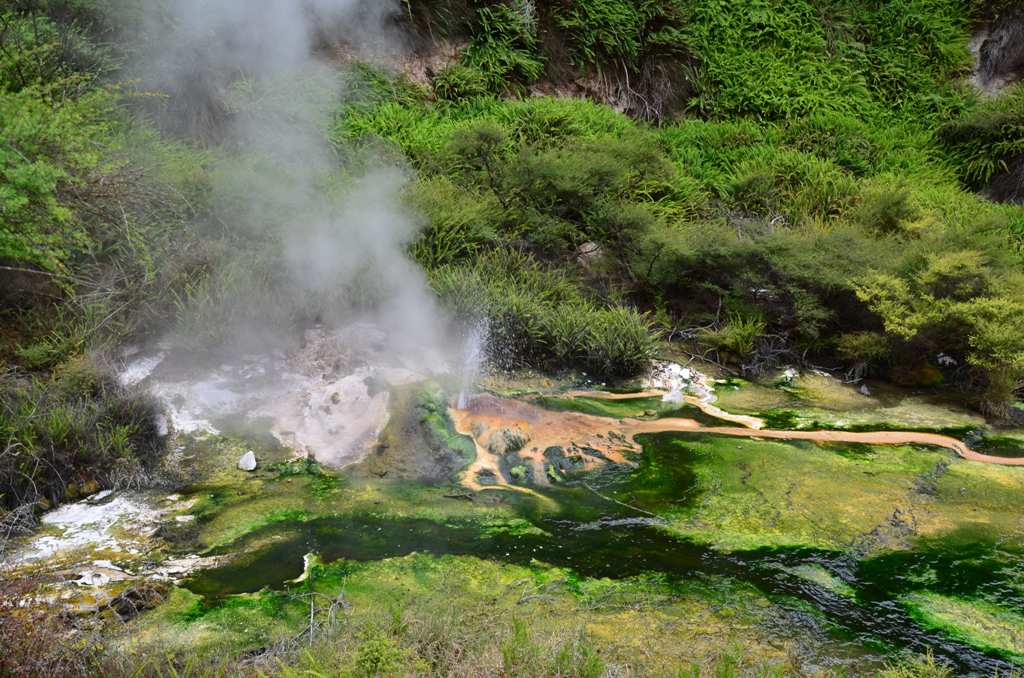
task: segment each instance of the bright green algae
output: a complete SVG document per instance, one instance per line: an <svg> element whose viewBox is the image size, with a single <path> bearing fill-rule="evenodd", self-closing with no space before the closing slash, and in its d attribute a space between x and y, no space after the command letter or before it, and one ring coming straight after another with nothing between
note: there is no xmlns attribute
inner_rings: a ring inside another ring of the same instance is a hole
<svg viewBox="0 0 1024 678"><path fill-rule="evenodd" d="M635 475L609 477L609 487L616 498L665 516L673 533L726 550L746 550L764 547L810 547L838 550L871 551L910 548L917 537L951 534L969 527L980 536L1012 535L1024 510L1024 474L1019 469L965 462L942 450L912 446L879 446L748 439L698 434L665 433L640 436L645 454ZM676 483L677 491L674 498L659 484Z"/></svg>
<svg viewBox="0 0 1024 678"><path fill-rule="evenodd" d="M704 425L722 425L723 421L708 415L692 405L663 401L661 396L611 399L596 397L563 397L543 396L532 401L542 407L558 411L574 411L592 415L613 418L631 418L654 419L679 417L695 420Z"/></svg>
<svg viewBox="0 0 1024 678"><path fill-rule="evenodd" d="M270 463L251 475L233 469L237 450L253 442L224 438L209 446L220 451L207 459L211 477L191 490L197 498L194 542L212 553L232 554L230 563L195 578L188 586L207 595L206 601L186 591L175 592L183 638L216 637L225 628L228 646L247 649L293 632L304 617L288 601L294 586L281 585L302 573L302 555L321 550L343 570L415 558L468 560L486 567L564 570L575 582L622 581L621 604L632 608L630 582L647 571L672 573L671 587L710 577L734 588L746 578L768 594L770 611L794 595L807 597L797 604L865 633L874 594L863 597L867 580L845 574L844 552L856 559L879 553L916 553L923 537L968 544L1011 531L1021 512L1021 475L1017 470L964 462L943 451L913 447L878 447L722 438L698 434L645 435L637 469L615 467L580 484L548 489L535 496L497 488L472 495L454 485L332 474L308 462ZM925 580L914 587L886 584L883 598L930 591ZM563 624L583 623L581 609L559 618ZM666 629L689 624L687 616L661 620ZM733 551L738 561L717 560L716 552ZM991 654L991 649L967 637L954 637ZM665 518L662 525L629 505ZM749 638L742 642L760 652L765 648ZM581 532L566 526L564 521L587 527ZM639 619L657 614L637 608ZM687 615L707 604L692 602ZM751 622L757 630L767 621Z"/></svg>
<svg viewBox="0 0 1024 678"><path fill-rule="evenodd" d="M1024 613L982 600L963 599L926 592L908 594L903 600L912 617L924 626L943 632L951 637L981 649L998 654L1018 663L1024 664Z"/></svg>
<svg viewBox="0 0 1024 678"><path fill-rule="evenodd" d="M306 579L285 589L233 596L211 605L182 588L172 592L169 602L141 622L124 644L139 651L147 647L188 647L197 654L237 652L286 640L308 621L310 593L325 603L316 614L326 616L326 607L342 593L345 607L340 614L347 629L370 629L402 619L403 623L452 625L467 633L467 642L485 642L504 635L514 621L525 624L536 638L557 637L571 629L583 632L604 660L642 675L674 673L681 666L707 663L730 648L739 655L740 666L771 668L787 673L796 670L798 651L845 656L877 667L880 657L830 632L815 633L800 619L809 612L797 604L779 604L748 585L720 577L690 579L673 582L651 575L623 579L581 578L571 571L542 564L513 565L463 556L413 555L364 563L341 561L309 568Z"/></svg>

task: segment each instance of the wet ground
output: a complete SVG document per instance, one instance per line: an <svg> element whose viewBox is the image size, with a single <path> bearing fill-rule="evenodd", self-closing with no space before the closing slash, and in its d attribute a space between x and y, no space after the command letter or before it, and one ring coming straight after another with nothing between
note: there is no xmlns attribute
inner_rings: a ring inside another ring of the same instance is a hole
<svg viewBox="0 0 1024 678"><path fill-rule="evenodd" d="M1019 451L1014 430L996 433L973 415L918 395L868 395L819 376L759 385L714 380L677 366L633 393L543 389L509 399L485 393L462 397L438 385L413 384L410 374L384 382L358 377L367 393L351 398L339 385L361 369L383 374L356 361L323 367L317 341L310 342L302 397L288 379L277 413L294 410L306 418L318 418L314 391L338 395L326 419L356 407L363 417L382 396L385 413L344 457L353 463L339 473L307 460L314 447L290 437L265 397L262 402L224 398L188 400L196 382L174 377L162 360L136 361L132 379L149 380L169 401L179 452L199 476L170 504L158 502L145 515L164 526L147 532L144 551L151 568L192 558L187 566L163 574L202 603L186 617L208 625L222 616L221 634L230 634L232 602L292 591L314 552L322 563L353 563L337 581L341 589L368 566L432 559L441 570L472 560L512 572L564 571L583 588L608 580L629 587L652 577L692 615L700 604L722 624L723 609L743 610L744 643L759 662L778 660L763 634L775 635L799 658L799 672L839 666L852 673L869 672L900 652L932 653L964 675L1004 674L1024 665L1024 469L967 459L978 449L1012 459ZM21 552L64 546L88 550L75 526L59 526ZM252 408L242 427L231 417L211 417L227 402ZM252 449L261 463L252 474L235 468L239 453ZM246 617L246 627L281 625L280 617ZM663 612L642 612L670 637ZM82 563L101 563L102 539ZM564 621L587 618L585 610L561 611ZM139 623L158 626L170 623L158 613ZM369 597L391 595L385 586L365 592ZM721 601L712 592L723 587L734 592ZM294 357L277 362L296 370ZM827 429L806 430L812 419Z"/></svg>

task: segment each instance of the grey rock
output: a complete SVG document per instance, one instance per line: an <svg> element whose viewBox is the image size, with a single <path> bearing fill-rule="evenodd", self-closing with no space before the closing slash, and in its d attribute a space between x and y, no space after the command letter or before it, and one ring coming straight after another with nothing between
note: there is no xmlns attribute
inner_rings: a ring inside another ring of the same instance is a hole
<svg viewBox="0 0 1024 678"><path fill-rule="evenodd" d="M976 38L980 43L978 47L978 80L982 87L992 92L1024 78L1024 5L1010 6L1001 12L986 26Z"/></svg>
<svg viewBox="0 0 1024 678"><path fill-rule="evenodd" d="M240 470L252 472L256 469L257 463L255 455L252 451L248 451L240 458L237 465Z"/></svg>

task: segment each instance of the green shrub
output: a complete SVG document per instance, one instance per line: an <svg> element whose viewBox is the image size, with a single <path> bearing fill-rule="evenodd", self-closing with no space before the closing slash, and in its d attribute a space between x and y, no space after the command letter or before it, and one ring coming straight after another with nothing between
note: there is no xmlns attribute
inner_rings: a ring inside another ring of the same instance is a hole
<svg viewBox="0 0 1024 678"><path fill-rule="evenodd" d="M458 317L467 322L487 321L487 350L492 362L503 367L529 366L549 370L577 368L599 377L616 378L634 376L648 367L655 354L657 339L652 323L646 315L625 307L601 307L586 299L568 278L545 269L528 257L516 253L483 255L472 265L439 267L430 274L432 285L447 307Z"/></svg>
<svg viewBox="0 0 1024 678"><path fill-rule="evenodd" d="M857 286L858 297L883 320L887 334L906 344L918 354L934 355L940 352L963 359L980 371L984 385L980 403L989 413L1005 417L1014 392L1021 388L1024 377L1024 305L1019 300L1024 297L1024 281L1017 275L1009 275L999 270L999 261L976 249L921 254L909 253L906 269L900 275L875 272L865 277Z"/></svg>
<svg viewBox="0 0 1024 678"><path fill-rule="evenodd" d="M95 91L71 101L58 102L37 87L29 87L14 93L0 91L0 179L0 210L5 215L0 228L0 258L11 262L34 265L53 272L61 272L70 258L88 250L92 244L88 231L77 216L64 189L82 185L101 162L101 153L111 125L112 96L106 91Z"/></svg>
<svg viewBox="0 0 1024 678"><path fill-rule="evenodd" d="M1018 85L1000 96L989 99L954 122L946 125L939 130L939 137L951 153L962 179L967 186L976 190L986 187L994 175L1007 169L1010 160L1024 155L1024 86Z"/></svg>
<svg viewBox="0 0 1024 678"><path fill-rule="evenodd" d="M455 183L443 176L419 182L413 186L408 198L415 209L427 219L427 225L418 238L411 246L411 252L416 261L428 269L464 260L480 251L485 246L497 241L497 226L500 221L500 205L494 197L459 188Z"/></svg>
<svg viewBox="0 0 1024 678"><path fill-rule="evenodd" d="M0 12L0 104L0 236L0 259L17 264L38 266L52 272L63 272L68 259L89 250L93 243L86 228L76 216L69 189L82 189L102 164L111 164L115 123L113 114L115 99L113 92L90 85L96 74L82 75L68 62L84 42L76 32L61 28L45 17L14 14L7 10Z"/></svg>
<svg viewBox="0 0 1024 678"><path fill-rule="evenodd" d="M890 351L888 339L881 333L866 331L841 334L837 341L838 352L843 357L851 361L866 362L872 362L881 360L887 357Z"/></svg>
<svg viewBox="0 0 1024 678"><path fill-rule="evenodd" d="M436 98L453 101L483 96L489 92L489 84L487 79L478 69L467 66L461 63L453 63L440 71L432 80L432 85Z"/></svg>
<svg viewBox="0 0 1024 678"><path fill-rule="evenodd" d="M764 149L756 153L751 159L742 163L736 168L730 196L741 209L764 215L779 213L787 215L790 224L809 218L821 219L838 216L850 205L855 194L855 182L833 163L813 156L786 149Z"/></svg>
<svg viewBox="0 0 1024 678"><path fill-rule="evenodd" d="M876 133L869 124L849 114L819 112L792 121L784 127L783 134L785 143L804 153L810 153L829 161L858 176L869 176L875 174L884 155L893 150L883 147Z"/></svg>
<svg viewBox="0 0 1024 678"><path fill-rule="evenodd" d="M589 0L555 7L555 24L568 36L577 65L601 67L607 65L636 70L638 59L645 50L681 50L686 47L682 29L688 16L684 3L674 0L655 2L648 0Z"/></svg>
<svg viewBox="0 0 1024 678"><path fill-rule="evenodd" d="M738 315L733 315L724 324L717 328L704 330L699 334L699 340L704 344L712 348L725 359L740 362L752 355L755 349L757 340L764 335L766 328L764 320L760 318L745 318Z"/></svg>
<svg viewBox="0 0 1024 678"><path fill-rule="evenodd" d="M856 217L867 230L886 235L898 234L902 232L908 223L918 217L919 213L911 202L911 195L908 189L902 185L893 187L883 187L868 191L862 194Z"/></svg>
<svg viewBox="0 0 1024 678"><path fill-rule="evenodd" d="M701 108L716 116L751 115L771 119L790 119L827 111L871 118L888 116L892 109L937 119L963 108L964 97L951 82L968 65L966 12L953 0L931 3L907 0L876 5L865 3L845 3L822 6L809 0L770 5L754 0L725 3L695 3L685 34L691 49L703 58L698 82Z"/></svg>

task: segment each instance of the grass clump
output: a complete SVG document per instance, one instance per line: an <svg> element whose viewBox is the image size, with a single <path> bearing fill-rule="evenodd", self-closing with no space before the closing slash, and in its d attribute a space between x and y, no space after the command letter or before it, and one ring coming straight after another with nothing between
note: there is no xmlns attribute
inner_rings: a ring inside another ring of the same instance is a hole
<svg viewBox="0 0 1024 678"><path fill-rule="evenodd" d="M446 67L434 79L432 83L435 95L442 99L455 100L486 94L522 93L525 86L539 78L544 68L543 58L537 51L538 44L536 15L529 2L505 4L496 3L477 8L470 43L462 52L458 61Z"/></svg>
<svg viewBox="0 0 1024 678"><path fill-rule="evenodd" d="M105 487L143 484L159 462L164 446L157 428L158 408L150 397L127 389L95 365L83 359L64 364L49 381L7 373L0 377L0 444L4 448L0 460L0 508L10 509L42 500L54 505L63 501L69 491L77 496L77 485L93 480Z"/></svg>
<svg viewBox="0 0 1024 678"><path fill-rule="evenodd" d="M616 378L633 376L645 369L654 355L656 344L651 321L644 314L623 306L602 307L587 299L569 279L545 269L528 255L492 255L479 258L472 266L442 267L432 273L431 280L435 289L456 315L468 321L487 319L487 351L497 365L509 368L527 366L546 369L577 368L598 376Z"/></svg>
<svg viewBox="0 0 1024 678"><path fill-rule="evenodd" d="M954 159L962 180L967 185L976 190L987 189L995 176L1010 169L1010 164L1024 156L1024 86L1018 85L999 97L991 98L954 121L940 128L939 137Z"/></svg>
<svg viewBox="0 0 1024 678"><path fill-rule="evenodd" d="M928 654L907 658L888 664L877 674L882 678L951 678L955 673L953 667L935 658L933 654L929 652Z"/></svg>

